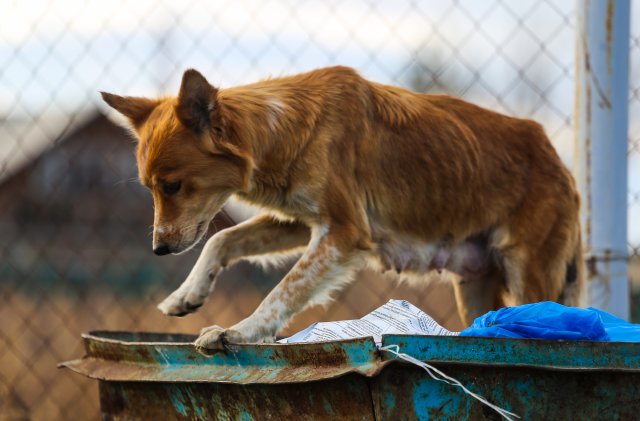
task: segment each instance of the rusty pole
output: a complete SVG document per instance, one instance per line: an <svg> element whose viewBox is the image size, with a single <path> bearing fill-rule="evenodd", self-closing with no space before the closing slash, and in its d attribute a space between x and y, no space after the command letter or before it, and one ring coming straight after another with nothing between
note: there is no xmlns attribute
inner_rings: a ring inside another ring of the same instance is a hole
<svg viewBox="0 0 640 421"><path fill-rule="evenodd" d="M587 292L589 305L609 312L627 320L629 319L629 289L627 255L627 167L630 15L630 0L577 0L578 19L576 55L576 94L574 170L582 199L581 216L583 239L587 257Z"/></svg>

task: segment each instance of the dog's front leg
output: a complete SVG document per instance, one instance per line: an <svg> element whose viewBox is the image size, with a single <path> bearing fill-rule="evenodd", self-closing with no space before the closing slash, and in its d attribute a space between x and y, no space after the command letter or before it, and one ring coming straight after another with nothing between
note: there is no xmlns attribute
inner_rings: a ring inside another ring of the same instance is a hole
<svg viewBox="0 0 640 421"><path fill-rule="evenodd" d="M217 233L207 241L195 265L186 279L181 286L157 306L165 314L175 316L182 316L195 311L203 304L213 287L216 276L222 268L244 257L260 255L271 253L292 251L307 244L309 240L310 232L309 228L299 223L278 221L267 215L261 215Z"/></svg>
<svg viewBox="0 0 640 421"><path fill-rule="evenodd" d="M352 272L362 264L364 251L358 248L356 241L350 241L339 235L331 235L326 228L321 227L313 230L312 238L306 251L289 273L285 277L267 296L252 315L228 329L214 326L203 329L195 344L200 351L223 349L224 342L237 343L272 341L277 331L285 325L293 315L310 305L326 303L330 298L330 293L348 283L351 279Z"/></svg>

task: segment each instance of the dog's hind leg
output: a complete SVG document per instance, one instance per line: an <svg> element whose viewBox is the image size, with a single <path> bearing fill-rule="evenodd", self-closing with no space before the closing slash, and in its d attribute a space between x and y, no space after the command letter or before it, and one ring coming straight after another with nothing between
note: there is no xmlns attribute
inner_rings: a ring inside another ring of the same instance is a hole
<svg viewBox="0 0 640 421"><path fill-rule="evenodd" d="M215 277L221 269L230 264L245 257L293 251L307 244L310 237L310 231L308 227L299 223L278 221L268 215L261 215L217 233L207 241L195 265L186 279L181 286L157 306L165 314L175 316L182 316L195 311L202 305L214 286Z"/></svg>
<svg viewBox="0 0 640 421"><path fill-rule="evenodd" d="M455 275L452 283L459 316L466 327L470 326L475 319L489 311L496 309L503 306L502 295L504 288L504 275L499 268L493 266L488 272L481 274L464 274L463 276Z"/></svg>
<svg viewBox="0 0 640 421"><path fill-rule="evenodd" d="M299 260L288 274L267 296L252 315L228 329L217 326L205 327L195 345L201 350L222 348L225 341L237 343L273 340L277 331L285 325L293 315L310 305L326 303L330 298L331 292L341 288L351 280L353 272L364 263L364 258L367 251L359 248L357 240L350 240L348 234L344 235L345 230L338 228L322 226L314 228L309 246Z"/></svg>
<svg viewBox="0 0 640 421"><path fill-rule="evenodd" d="M510 304L515 305L545 301L565 302L570 305L578 305L583 282L582 276L580 234L578 221L577 198L573 203L570 196L564 205L552 204L545 209L543 203L529 209L523 209L517 214L513 215L509 225L494 237L494 246L503 257L502 262L506 275L506 282Z"/></svg>

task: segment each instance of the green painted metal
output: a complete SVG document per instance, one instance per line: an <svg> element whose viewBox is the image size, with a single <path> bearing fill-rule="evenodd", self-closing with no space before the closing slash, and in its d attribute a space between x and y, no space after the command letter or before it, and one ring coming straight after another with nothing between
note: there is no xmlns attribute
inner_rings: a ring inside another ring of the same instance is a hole
<svg viewBox="0 0 640 421"><path fill-rule="evenodd" d="M399 361L391 354L379 351L371 339L309 344L232 345L225 351L208 357L197 353L191 343L195 337L187 335L145 334L122 332L95 332L84 336L85 357L61 365L100 381L101 406L104 419L228 419L254 420L287 417L294 419L498 419L497 413L452 386L433 380L419 367ZM595 342L453 337L398 336L383 337L383 345L398 344L401 351L435 366L492 402L527 419L635 419L640 412L640 344Z"/></svg>
<svg viewBox="0 0 640 421"><path fill-rule="evenodd" d="M205 382L247 384L257 383L266 384L296 383L328 379L353 372L368 376L374 375L385 363L379 360L374 341L366 338L347 341L286 346L274 344L254 345L229 345L227 351L208 356L198 353L192 345L196 337L191 335L171 335L147 333L115 332L93 332L82 336L87 354L84 358L64 363L64 366L94 379L114 381L177 382Z"/></svg>
<svg viewBox="0 0 640 421"><path fill-rule="evenodd" d="M634 420L640 418L640 377L638 373L614 371L559 371L518 366L489 366L461 364L433 364L448 375L457 379L469 389L502 408L517 414L524 420ZM372 383L372 396L377 420L470 420L501 419L496 412L450 385L432 380L425 372L413 366L397 364L384 369Z"/></svg>
<svg viewBox="0 0 640 421"><path fill-rule="evenodd" d="M426 337L390 335L384 337L383 345L397 344L403 352L421 360L437 363L451 363L471 365L521 367L528 367L539 369L596 371L631 371L640 373L640 343L550 340L470 337L446 337L442 336Z"/></svg>

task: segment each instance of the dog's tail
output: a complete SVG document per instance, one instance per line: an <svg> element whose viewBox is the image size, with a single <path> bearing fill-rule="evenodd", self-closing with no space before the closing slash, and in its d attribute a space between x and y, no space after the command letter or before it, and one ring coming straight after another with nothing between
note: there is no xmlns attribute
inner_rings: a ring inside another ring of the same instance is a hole
<svg viewBox="0 0 640 421"><path fill-rule="evenodd" d="M584 297L584 287L585 281L584 277L585 271L585 263L583 255L583 249L580 232L578 227L577 240L574 249L574 253L572 258L566 265L566 270L565 274L564 287L558 301L563 304L569 306L574 306L579 307L583 305Z"/></svg>

